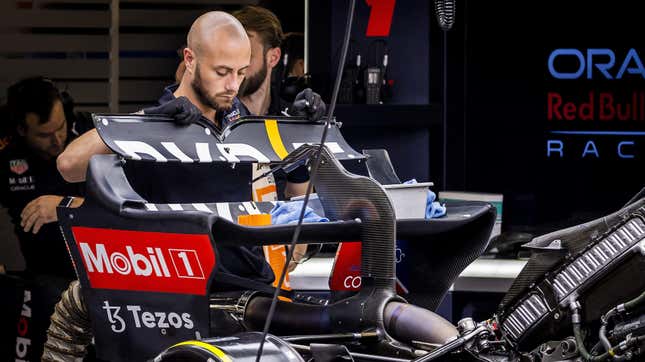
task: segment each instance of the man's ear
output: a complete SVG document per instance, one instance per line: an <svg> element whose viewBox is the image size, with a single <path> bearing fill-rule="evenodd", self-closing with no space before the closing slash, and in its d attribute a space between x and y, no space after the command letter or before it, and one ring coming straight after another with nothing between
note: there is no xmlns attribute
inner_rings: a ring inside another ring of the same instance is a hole
<svg viewBox="0 0 645 362"><path fill-rule="evenodd" d="M267 63L270 68L275 68L279 61L280 61L281 55L281 51L280 47L274 47L276 48L271 48L267 51L266 58Z"/></svg>
<svg viewBox="0 0 645 362"><path fill-rule="evenodd" d="M183 51L183 61L185 65L187 71L193 74L195 70L196 61L194 52L189 48L187 46Z"/></svg>

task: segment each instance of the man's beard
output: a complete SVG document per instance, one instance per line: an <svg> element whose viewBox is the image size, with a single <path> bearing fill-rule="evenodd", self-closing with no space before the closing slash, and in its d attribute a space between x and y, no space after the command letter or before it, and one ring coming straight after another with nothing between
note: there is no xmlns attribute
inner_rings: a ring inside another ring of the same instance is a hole
<svg viewBox="0 0 645 362"><path fill-rule="evenodd" d="M195 74L194 78L191 83L192 88L199 100L202 104L216 110L216 112L229 111L232 107L232 102L228 103L222 104L218 102L215 96L211 96L208 92L204 87L202 83L201 74L199 69L199 65L197 63L195 70Z"/></svg>
<svg viewBox="0 0 645 362"><path fill-rule="evenodd" d="M250 75L246 77L242 86L239 93L240 97L248 96L256 92L262 85L266 77L268 70L267 62L266 61L266 57L263 57L263 66L256 74Z"/></svg>

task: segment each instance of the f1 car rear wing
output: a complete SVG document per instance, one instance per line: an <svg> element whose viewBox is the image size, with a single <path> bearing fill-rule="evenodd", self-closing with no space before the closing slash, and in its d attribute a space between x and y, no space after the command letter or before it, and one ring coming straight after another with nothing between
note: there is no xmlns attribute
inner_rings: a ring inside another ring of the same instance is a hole
<svg viewBox="0 0 645 362"><path fill-rule="evenodd" d="M248 162L268 163L281 161L291 152L303 144L314 144L320 142L319 138L325 126L325 122L312 122L305 119L278 117L269 119L258 117L242 117L222 130L210 123L205 122L195 123L185 126L176 125L171 118L152 115L93 114L95 126L101 138L111 150L127 159L160 162L208 163L215 162L241 163ZM345 140L339 130L341 123L330 122L326 145L338 160L356 160L365 159L364 155L354 150Z"/></svg>
<svg viewBox="0 0 645 362"><path fill-rule="evenodd" d="M210 336L209 293L213 284L222 283L218 279L222 245L261 245L288 244L296 225L276 225L261 227L245 227L236 223L234 217L238 214L250 214L271 210L273 203L258 203L150 204L132 189L125 175L118 155L98 155L91 158L87 178L88 195L80 208L58 207L59 222L77 273L91 320L99 358L107 360L132 361L146 360L153 357L162 350L180 341ZM351 220L322 223L305 223L301 229L302 243L309 241L338 243L342 241L361 239L361 221Z"/></svg>
<svg viewBox="0 0 645 362"><path fill-rule="evenodd" d="M87 178L88 193L84 204L78 208L58 207L59 222L79 278L90 316L99 358L109 360L145 360L178 341L209 336L212 329L209 317L209 291L216 285L221 256L217 249L223 245L271 245L288 243L296 225L277 225L254 227L238 225L235 221L235 214L265 212L274 204L246 202L232 203L151 204L133 190L124 174L120 157L116 155L97 155L90 162ZM326 148L316 187L325 214L332 222L303 224L300 240L307 242L322 242L361 241L361 256L348 264L351 271L359 270L366 285L376 285L393 291L395 254L394 238L409 240L419 247L415 253L408 253L421 273L411 273L409 286L427 285L428 274L438 278L426 292L439 301L458 273L484 249L495 218L494 208L487 204L460 210L443 219L431 220L402 220L394 223L394 214L385 191L368 178L348 174ZM347 315L361 315L363 321L373 321L382 305L378 304ZM342 326L349 330L358 329L357 322L348 320ZM364 302L357 299L353 308Z"/></svg>

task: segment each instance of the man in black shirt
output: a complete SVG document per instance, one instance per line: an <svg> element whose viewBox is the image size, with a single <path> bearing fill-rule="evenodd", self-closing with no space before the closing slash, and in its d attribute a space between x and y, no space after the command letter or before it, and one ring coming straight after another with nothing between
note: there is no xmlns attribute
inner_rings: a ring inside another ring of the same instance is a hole
<svg viewBox="0 0 645 362"><path fill-rule="evenodd" d="M184 50L184 60L186 68L179 86L167 88L158 106L143 110L148 114L163 114L173 117L178 124L187 124L200 120L212 123L221 129L245 114L238 109L239 101L236 96L250 63L251 51L249 39L242 25L231 15L221 12L209 12L199 17L193 24L188 35L187 46ZM139 162L127 162L125 169L134 189L150 203L242 201L252 200L249 182L251 178L250 166L237 165L237 172L232 173L228 164L159 164ZM259 248L240 247L220 247L220 271L266 283L272 282L274 277ZM76 182L84 180L91 155L111 153L99 136L96 130L92 130L73 142L67 150L58 157L58 169L66 180ZM320 104L320 98L311 98L295 106ZM221 168L228 169L217 172Z"/></svg>
<svg viewBox="0 0 645 362"><path fill-rule="evenodd" d="M241 109L251 114L263 116L268 115L279 116L292 115L306 116L306 114L295 114L291 103L281 98L279 86L271 83L273 71L278 68L281 57L281 46L284 36L279 19L268 9L257 6L247 6L231 14L237 18L244 27L250 40L252 50L250 66L247 71L247 75L240 89L239 97L241 102ZM309 176L305 167L301 167L288 175L289 183L284 186L279 177L277 181L286 199L305 194L308 184ZM296 101L307 95L315 94L307 88L296 97ZM323 116L325 108L322 103L322 109L311 110Z"/></svg>
<svg viewBox="0 0 645 362"><path fill-rule="evenodd" d="M271 82L274 70L278 68L281 57L281 46L284 36L280 20L269 10L259 6L247 6L232 13L244 27L250 39L252 51L250 64L245 80L240 89L241 106L251 114L281 116L290 115L291 104L281 98L279 86ZM274 180L267 181L268 184L275 183L277 187L277 193L280 198L288 199L292 197L304 195L308 186L309 174L306 167L301 166L288 175L285 183L285 175L278 173ZM299 244L294 251L294 259L290 264L290 270L294 269L297 263L306 253L307 245ZM261 171L265 171L267 166L256 166ZM305 92L312 93L309 88ZM274 178L271 174L268 178ZM260 174L264 172L256 172Z"/></svg>
<svg viewBox="0 0 645 362"><path fill-rule="evenodd" d="M299 88L295 86L290 87L293 92L282 92L283 81L291 78L298 79L304 76L303 42L305 37L296 33L284 34L279 20L274 13L267 9L259 6L247 6L232 13L241 23L246 30L250 40L252 49L251 63L248 69L246 78L240 89L239 97L243 105L251 114L260 115L273 115L277 116L286 115L294 115L291 102L295 101L305 87ZM325 107L319 113L324 116ZM280 64L282 58L284 64ZM314 106L312 111L316 111Z"/></svg>
<svg viewBox="0 0 645 362"><path fill-rule="evenodd" d="M75 275L66 246L57 222L56 206L67 196L78 196L70 201L72 206L82 204L83 184L70 184L63 179L56 169L56 158L71 140L88 128L88 122L83 118L78 118L71 112L66 113L61 94L51 81L41 77L24 79L8 89L7 118L2 120L9 125L8 129L13 133L10 144L0 152L0 177L4 183L0 190L0 203L7 208L15 229L26 264L27 279L33 279L35 284L31 291L31 303L32 317L29 334L30 345L25 360L40 360L45 334L54 305Z"/></svg>
<svg viewBox="0 0 645 362"><path fill-rule="evenodd" d="M56 170L56 157L63 151L67 144L92 125L88 121L65 113L60 93L51 81L41 77L36 77L23 80L10 88L8 98L9 120L15 133L10 144L0 154L0 174L5 183L0 192L0 201L7 208L14 224L28 268L33 273L52 274L73 278L74 274L66 247L57 224L56 207L65 196L82 196L84 184L72 184L65 181ZM83 201L80 197L72 202L76 206Z"/></svg>

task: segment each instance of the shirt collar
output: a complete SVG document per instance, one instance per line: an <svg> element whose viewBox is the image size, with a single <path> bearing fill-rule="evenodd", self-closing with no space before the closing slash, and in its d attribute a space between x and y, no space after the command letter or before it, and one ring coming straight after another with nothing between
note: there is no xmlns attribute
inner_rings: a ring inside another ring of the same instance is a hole
<svg viewBox="0 0 645 362"><path fill-rule="evenodd" d="M222 129L226 128L230 124L234 122L242 116L245 116L250 114L246 108L236 96L233 100L232 106L230 110L223 112L216 112L216 119L219 123ZM164 88L164 90L161 96L158 100L159 105L166 103L176 98L173 93L179 88L179 84L175 83Z"/></svg>

